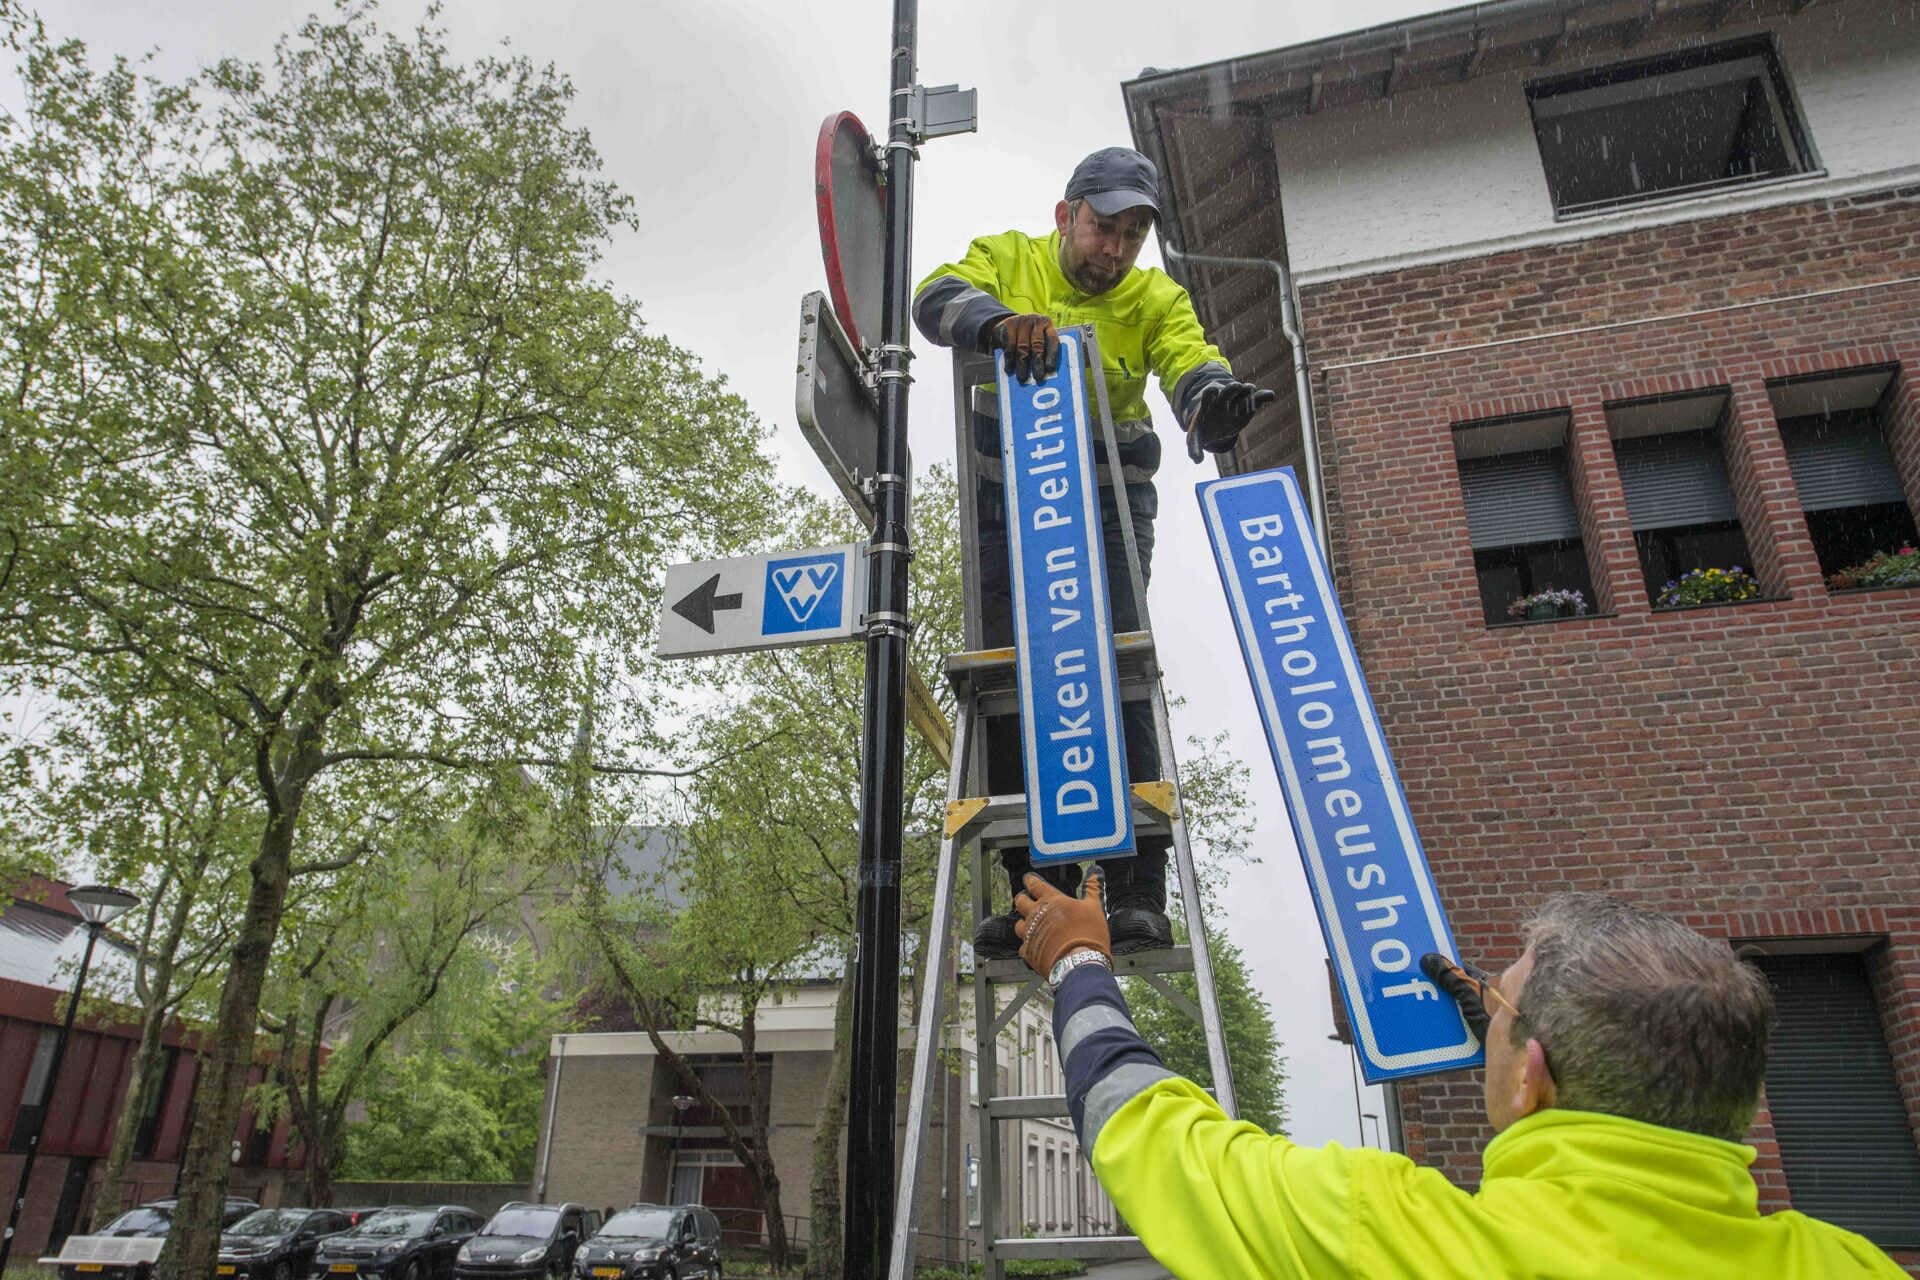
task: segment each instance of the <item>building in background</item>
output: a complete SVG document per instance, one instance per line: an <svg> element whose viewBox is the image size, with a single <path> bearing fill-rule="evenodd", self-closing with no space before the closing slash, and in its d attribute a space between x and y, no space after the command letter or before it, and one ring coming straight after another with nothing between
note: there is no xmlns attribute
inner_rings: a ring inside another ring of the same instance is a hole
<svg viewBox="0 0 1920 1280"><path fill-rule="evenodd" d="M642 1029L555 1035L550 1052L547 1102L534 1186L535 1199L618 1207L637 1201L705 1204L719 1215L728 1242L759 1243L765 1235L751 1174L735 1157L720 1119L697 1105L677 1109L678 1079ZM790 1241L805 1244L813 1141L830 1074L838 974L822 974L759 1015L755 1055L769 1102L769 1146L778 1172ZM919 1260L930 1264L978 1257L979 1087L970 1028L956 1020L945 1040L953 1069L935 1083L921 1177ZM1114 1208L1092 1175L1067 1119L1012 1120L1003 1126L1002 1221L1034 1235L1112 1234L1121 1230ZM1046 999L1028 1000L1005 1029L996 1092L1001 1095L1058 1094L1064 1089L1061 1065L1055 1060ZM688 1061L743 1128L748 1122L746 1065L737 1038L715 1031L668 1031L662 1038ZM972 1010L971 990L965 976L949 1008Z"/></svg>
<svg viewBox="0 0 1920 1280"><path fill-rule="evenodd" d="M1665 910L1752 953L1774 983L1781 1013L1755 1145L1765 1207L1793 1206L1861 1231L1915 1267L1920 1251L1920 656L1920 585L1896 586L1920 497L1920 18L1910 0L1500 0L1177 73L1148 71L1124 89L1136 144L1161 163L1167 258L1242 375L1283 392L1226 462L1231 471L1293 464L1317 492L1345 610L1462 953L1496 966L1513 960L1528 905L1554 890L1607 890ZM1396 1145L1471 1187L1487 1136L1475 1072L1398 1087ZM1537 599L1578 590L1583 616ZM1181 260L1176 251L1244 260L1229 267ZM1745 593L1750 599L1674 606L1680 598Z"/></svg>
<svg viewBox="0 0 1920 1280"><path fill-rule="evenodd" d="M50 1250L86 1224L126 1092L140 1032L130 1010L123 1021L98 1012L131 990L132 951L109 932L95 952L87 999L71 1034L57 1081L47 1078L66 998L85 943L85 925L59 882L37 879L11 890L0 913L0 1138L0 1184L11 1190L17 1182L34 1114L48 1109L14 1253L28 1259ZM156 1103L141 1125L126 1177L128 1205L174 1194L192 1110L201 1039L177 1021L164 1032L166 1066ZM234 1164L228 1193L278 1204L288 1170L301 1168L284 1119L260 1130L251 1111L243 1113L233 1141ZM265 1067L256 1065L249 1083L264 1080Z"/></svg>

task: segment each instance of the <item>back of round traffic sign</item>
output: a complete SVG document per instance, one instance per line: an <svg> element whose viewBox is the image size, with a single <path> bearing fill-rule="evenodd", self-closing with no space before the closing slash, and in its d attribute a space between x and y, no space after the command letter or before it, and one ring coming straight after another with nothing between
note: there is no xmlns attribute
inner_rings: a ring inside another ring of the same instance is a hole
<svg viewBox="0 0 1920 1280"><path fill-rule="evenodd" d="M816 147L816 205L829 294L835 313L856 348L871 348L880 342L886 215L884 183L868 131L851 112L838 112L824 120Z"/></svg>

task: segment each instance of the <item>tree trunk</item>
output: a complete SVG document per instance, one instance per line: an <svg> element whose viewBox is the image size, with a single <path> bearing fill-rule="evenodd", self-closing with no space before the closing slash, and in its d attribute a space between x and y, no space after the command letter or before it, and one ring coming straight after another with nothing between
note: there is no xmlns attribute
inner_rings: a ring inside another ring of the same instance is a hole
<svg viewBox="0 0 1920 1280"><path fill-rule="evenodd" d="M90 1218L90 1229L96 1231L125 1210L125 1176L141 1126L161 1085L165 1064L162 1036L169 1012L164 992L165 978L161 978L155 985L155 997L143 1012L139 1039L101 1181Z"/></svg>
<svg viewBox="0 0 1920 1280"><path fill-rule="evenodd" d="M250 870L251 888L232 954L232 967L223 988L210 1051L196 1093L196 1119L190 1133L173 1225L154 1271L157 1280L200 1280L215 1273L223 1205L231 1164L230 1149L254 1057L255 1033L265 975L286 905L295 828L301 796L294 796L269 819Z"/></svg>
<svg viewBox="0 0 1920 1280"><path fill-rule="evenodd" d="M748 1162L757 1179L767 1237L770 1269L777 1273L784 1271L788 1263L788 1243L780 1194L780 1181L768 1147L769 1109L757 1063L757 1007L756 1003L743 1006L739 1036L749 1089L750 1144L751 1158Z"/></svg>
<svg viewBox="0 0 1920 1280"><path fill-rule="evenodd" d="M811 1225L804 1280L840 1280L843 1265L841 1144L848 1101L853 984L849 975L843 975L835 1010L833 1050L826 1087L813 1138L810 1183L810 1209Z"/></svg>

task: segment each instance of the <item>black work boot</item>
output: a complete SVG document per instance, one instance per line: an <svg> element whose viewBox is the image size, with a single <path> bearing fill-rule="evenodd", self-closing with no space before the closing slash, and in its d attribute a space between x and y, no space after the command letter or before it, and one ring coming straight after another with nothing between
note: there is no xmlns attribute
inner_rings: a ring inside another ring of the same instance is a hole
<svg viewBox="0 0 1920 1280"><path fill-rule="evenodd" d="M1004 913L986 917L979 922L973 936L973 946L976 960L995 960L1011 958L1019 955L1020 941L1015 931L1015 924L1019 918L1016 912L1010 909Z"/></svg>
<svg viewBox="0 0 1920 1280"><path fill-rule="evenodd" d="M1005 913L984 918L976 926L973 943L976 959L991 960L1013 958L1019 954L1020 941L1014 927L1020 917L1011 907ZM1025 891L1024 876L1033 871L1063 892L1072 895L1078 891L1081 873L1078 864L1058 864L1037 870L1028 863L1023 852L1018 859L1003 859L1003 865L1009 880L1010 897Z"/></svg>
<svg viewBox="0 0 1920 1280"><path fill-rule="evenodd" d="M1112 950L1117 956L1173 947L1174 942L1170 922L1164 911L1164 900L1156 901L1144 895L1131 895L1116 899L1108 908L1108 921Z"/></svg>

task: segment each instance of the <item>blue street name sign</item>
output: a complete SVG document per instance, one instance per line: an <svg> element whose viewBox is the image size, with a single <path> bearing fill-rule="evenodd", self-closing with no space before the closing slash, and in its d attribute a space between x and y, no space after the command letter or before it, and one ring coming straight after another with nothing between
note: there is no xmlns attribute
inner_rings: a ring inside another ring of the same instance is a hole
<svg viewBox="0 0 1920 1280"><path fill-rule="evenodd" d="M1092 462L1080 334L1062 332L1058 368L1052 377L1026 385L1009 378L1002 357L997 364L1020 702L1031 856L1036 865L1131 853L1133 833L1096 478Z"/></svg>
<svg viewBox="0 0 1920 1280"><path fill-rule="evenodd" d="M1369 1082L1476 1065L1482 1050L1453 1001L1420 974L1418 959L1429 950L1455 956L1451 934L1292 470L1283 468L1205 482L1198 486L1203 513L1327 945Z"/></svg>

